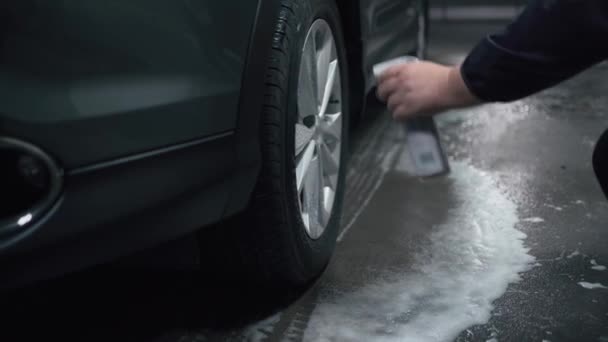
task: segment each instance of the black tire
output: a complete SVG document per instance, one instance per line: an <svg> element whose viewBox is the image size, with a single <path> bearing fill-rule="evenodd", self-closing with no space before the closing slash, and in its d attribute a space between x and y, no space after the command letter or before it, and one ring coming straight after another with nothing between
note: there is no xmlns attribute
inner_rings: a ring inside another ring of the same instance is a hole
<svg viewBox="0 0 608 342"><path fill-rule="evenodd" d="M346 56L338 9L333 0L284 0L277 17L271 54L266 74L265 102L260 125L260 142L262 154L262 166L258 181L248 211L232 220L215 232L227 242L214 247L212 254L202 253L217 260L217 268L224 278L236 278L250 282L261 282L267 285L297 287L308 284L321 274L328 263L334 250L339 229L347 151L349 101ZM339 60L342 91L342 135L340 167L333 211L328 224L322 236L314 241L306 232L300 213L295 177L295 126L297 115L297 87L301 54L308 29L317 18L326 19L333 32ZM208 236L203 232L203 241L209 241Z"/></svg>

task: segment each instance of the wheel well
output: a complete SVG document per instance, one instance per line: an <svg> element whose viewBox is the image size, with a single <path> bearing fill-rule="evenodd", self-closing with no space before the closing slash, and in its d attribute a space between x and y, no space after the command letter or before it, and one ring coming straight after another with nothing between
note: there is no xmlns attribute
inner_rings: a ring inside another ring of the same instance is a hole
<svg viewBox="0 0 608 342"><path fill-rule="evenodd" d="M351 90L351 107L352 111L351 120L351 126L356 124L362 116L362 111L364 107L365 93L364 95L365 83L364 74L362 69L363 61L362 62L363 51L361 35L360 14L360 9L359 0L336 0L342 22L344 36L348 62L349 85Z"/></svg>

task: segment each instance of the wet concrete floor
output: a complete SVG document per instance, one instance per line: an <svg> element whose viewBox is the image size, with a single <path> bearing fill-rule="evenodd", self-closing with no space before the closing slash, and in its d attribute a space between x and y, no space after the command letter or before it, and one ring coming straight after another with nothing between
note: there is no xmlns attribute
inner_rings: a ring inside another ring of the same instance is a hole
<svg viewBox="0 0 608 342"><path fill-rule="evenodd" d="M401 127L393 123L386 112L368 116L354 136L341 233L334 258L319 281L292 302L277 303L272 293L228 289L218 292L188 272L167 274L156 272L140 274L108 272L51 282L4 300L4 330L11 330L10 342L31 337L56 340L105 341L522 341L608 341L608 231L608 205L595 180L590 161L594 143L608 123L608 66L602 64L562 85L516 103L487 105L442 114L437 119L453 170L448 177L421 180L411 176L411 163L406 152ZM458 63L477 39L501 25L489 23L443 23L433 27L431 58L443 62Z"/></svg>

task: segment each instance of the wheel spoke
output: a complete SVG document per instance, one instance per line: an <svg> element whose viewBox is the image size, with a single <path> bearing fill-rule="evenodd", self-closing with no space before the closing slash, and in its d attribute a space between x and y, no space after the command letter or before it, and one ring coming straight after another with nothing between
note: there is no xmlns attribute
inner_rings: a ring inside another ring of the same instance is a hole
<svg viewBox="0 0 608 342"><path fill-rule="evenodd" d="M329 176L337 174L339 170L339 161L335 155L330 149L324 141L319 147L319 155L321 159L323 168L323 173L325 176Z"/></svg>
<svg viewBox="0 0 608 342"><path fill-rule="evenodd" d="M318 114L319 108L319 100L317 87L318 83L317 74L317 60L316 45L314 37L311 34L306 40L303 50L298 82L298 107L300 120L310 115L314 115Z"/></svg>
<svg viewBox="0 0 608 342"><path fill-rule="evenodd" d="M319 231L315 232L321 234L322 230L325 225L325 210L325 202L324 189L326 184L325 179L325 173L326 161L323 155L322 148L323 150L323 143L319 142L317 148L318 172L318 181L316 190L319 196L318 200L317 215L317 219Z"/></svg>
<svg viewBox="0 0 608 342"><path fill-rule="evenodd" d="M337 59L335 49L335 44L332 38L331 32L327 29L319 29L317 34L320 42L317 55L317 91L320 109L318 114L322 115L324 114L330 99L334 83L337 66Z"/></svg>
<svg viewBox="0 0 608 342"><path fill-rule="evenodd" d="M323 29L319 29L316 34L317 46L316 62L317 86L317 98L321 101L325 92L325 86L327 82L329 74L329 65L332 60L331 53L332 43L328 36L327 32Z"/></svg>
<svg viewBox="0 0 608 342"><path fill-rule="evenodd" d="M302 191L302 186L304 181L311 166L316 146L316 142L313 140L311 140L305 150L299 158L296 168L296 182L298 193Z"/></svg>
<svg viewBox="0 0 608 342"><path fill-rule="evenodd" d="M298 157L301 153L308 145L314 136L315 130L306 126L302 124L298 123L295 128L295 153Z"/></svg>
<svg viewBox="0 0 608 342"><path fill-rule="evenodd" d="M309 228L310 226L310 218L307 212L308 212L307 210L303 209L302 215L302 219L304 223L305 227ZM305 203L301 204L304 205L304 204Z"/></svg>
<svg viewBox="0 0 608 342"><path fill-rule="evenodd" d="M322 116L326 114L327 108L333 92L337 70L337 60L334 60L329 63L325 84L323 86L324 92L322 96L321 106L319 114Z"/></svg>
<svg viewBox="0 0 608 342"><path fill-rule="evenodd" d="M324 202L323 212L322 217L323 215L323 224L326 225L329 221L335 197L335 190L328 186L326 186L323 190L323 204Z"/></svg>
<svg viewBox="0 0 608 342"><path fill-rule="evenodd" d="M303 192L304 202L303 206L308 218L309 227L308 227L313 234L318 231L321 222L319 216L320 212L321 194L320 190L321 184L321 172L320 160L318 157L314 157L310 162L308 171L304 179Z"/></svg>
<svg viewBox="0 0 608 342"><path fill-rule="evenodd" d="M320 128L325 138L329 138L331 140L338 140L341 138L342 124L342 113L336 113L334 114L326 114L322 120L320 120Z"/></svg>

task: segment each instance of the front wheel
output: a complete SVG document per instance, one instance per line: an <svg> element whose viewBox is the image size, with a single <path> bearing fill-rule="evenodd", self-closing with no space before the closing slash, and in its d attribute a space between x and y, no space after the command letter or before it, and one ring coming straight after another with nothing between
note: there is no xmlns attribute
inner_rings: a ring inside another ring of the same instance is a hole
<svg viewBox="0 0 608 342"><path fill-rule="evenodd" d="M234 272L249 279L275 285L300 286L313 280L324 270L334 250L339 228L347 151L349 100L346 57L338 10L333 0L284 0L276 21L272 50L266 73L265 103L260 124L260 140L262 155L262 168L248 211L234 222L234 234L220 232L232 240L238 250L225 258L239 257Z"/></svg>

